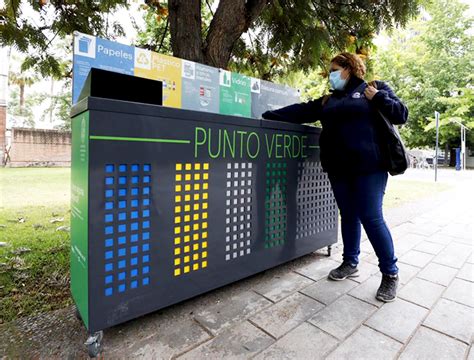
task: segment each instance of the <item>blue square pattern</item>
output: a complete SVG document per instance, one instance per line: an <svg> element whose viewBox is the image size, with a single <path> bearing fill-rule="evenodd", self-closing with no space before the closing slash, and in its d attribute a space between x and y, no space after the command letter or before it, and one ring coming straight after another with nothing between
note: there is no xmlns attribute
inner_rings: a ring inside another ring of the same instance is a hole
<svg viewBox="0 0 474 360"><path fill-rule="evenodd" d="M151 179L151 164L106 164L104 168L104 182L106 187L104 191L104 208L106 212L104 216L104 296L116 296L141 286L149 285L150 281L149 275L150 271L150 231L150 209ZM129 223L130 219L135 221Z"/></svg>

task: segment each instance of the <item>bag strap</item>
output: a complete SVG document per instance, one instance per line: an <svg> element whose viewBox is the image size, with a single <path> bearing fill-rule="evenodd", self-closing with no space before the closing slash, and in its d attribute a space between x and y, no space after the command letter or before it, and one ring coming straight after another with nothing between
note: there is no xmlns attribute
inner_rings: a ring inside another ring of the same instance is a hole
<svg viewBox="0 0 474 360"><path fill-rule="evenodd" d="M329 99L331 95L329 94L327 94L323 96L322 101L322 106L326 106L325 105Z"/></svg>
<svg viewBox="0 0 474 360"><path fill-rule="evenodd" d="M371 80L373 81L368 82L368 85L373 87L377 89L377 84L375 80Z"/></svg>
<svg viewBox="0 0 474 360"><path fill-rule="evenodd" d="M322 106L326 106L325 105L329 99L331 95L329 94L325 95L324 95L322 99ZM377 89L377 84L375 80L373 80L367 83L367 84ZM358 90L359 87L355 89L354 92L357 90ZM362 84L361 85L362 87Z"/></svg>

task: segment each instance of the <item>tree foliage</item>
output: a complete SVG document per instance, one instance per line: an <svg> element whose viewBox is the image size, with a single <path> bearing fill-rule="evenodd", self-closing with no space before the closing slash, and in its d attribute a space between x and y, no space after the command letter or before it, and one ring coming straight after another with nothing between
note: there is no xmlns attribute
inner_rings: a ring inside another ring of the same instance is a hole
<svg viewBox="0 0 474 360"><path fill-rule="evenodd" d="M436 0L426 5L426 11L404 29L395 31L391 35L390 45L385 49L379 49L377 57L377 73L382 79L387 80L393 85L397 93L406 103L409 109L409 120L402 133L410 147L435 146L435 126L434 111L440 112L440 144L451 147L460 145L460 126L451 122L456 120L474 129L474 104L473 98L474 78L472 71L474 67L474 38L472 34L473 18L465 15L467 6L457 0ZM468 146L474 146L474 130L468 132Z"/></svg>
<svg viewBox="0 0 474 360"><path fill-rule="evenodd" d="M53 45L55 40L62 39L72 35L74 31L78 31L108 38L124 34L123 29L119 23L113 19L109 19L109 14L119 7L127 7L127 0L108 0L100 1L88 0L74 1L52 0L45 1L33 0L5 0L3 8L0 8L0 46L13 46L21 52L27 54L22 66L22 71L31 68L43 76L53 76L58 79L70 76L70 69L65 67L63 59L57 54ZM33 19L24 13L25 7L31 7L38 19Z"/></svg>
<svg viewBox="0 0 474 360"><path fill-rule="evenodd" d="M419 0L382 1L384 0L220 0L214 12L212 6L216 0L144 0L144 4L148 7L146 27L139 37L139 45L152 49L167 52L170 48L173 55L217 67L228 68L268 79L293 71L310 69L328 60L333 51L348 49L366 55L371 45L371 39L379 29L405 24L417 11ZM76 31L109 38L123 34L123 29L113 18L114 10L128 6L126 0L113 0L97 1L93 0L69 1L7 0L4 7L0 9L0 45L12 45L28 55L22 69L33 68L44 76L52 75L58 78L67 76L69 67L65 67L50 45L56 38L64 38ZM39 24L25 16L21 10L28 5L39 15Z"/></svg>

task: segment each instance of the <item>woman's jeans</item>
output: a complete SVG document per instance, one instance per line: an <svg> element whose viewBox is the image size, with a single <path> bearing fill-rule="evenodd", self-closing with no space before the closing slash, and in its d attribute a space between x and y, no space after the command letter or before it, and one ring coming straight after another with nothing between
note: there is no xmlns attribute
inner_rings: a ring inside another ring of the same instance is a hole
<svg viewBox="0 0 474 360"><path fill-rule="evenodd" d="M398 269L396 265L397 259L394 253L394 249L392 237L383 217L382 206L388 175L387 171L383 171L364 175L342 175L336 176L329 174L329 178L341 216L341 229L344 247L343 256L343 260L357 265L360 252L361 222L364 227L366 233L374 249L379 261L379 267L382 273L387 274L398 274Z"/></svg>

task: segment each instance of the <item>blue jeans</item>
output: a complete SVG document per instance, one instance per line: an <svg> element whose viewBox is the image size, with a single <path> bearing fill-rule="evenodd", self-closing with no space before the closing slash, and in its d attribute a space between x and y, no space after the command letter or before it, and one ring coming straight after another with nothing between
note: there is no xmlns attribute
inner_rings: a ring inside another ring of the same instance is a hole
<svg viewBox="0 0 474 360"><path fill-rule="evenodd" d="M336 176L329 174L329 178L337 204L339 208L341 217L341 229L344 247L343 256L343 260L355 264L359 262L361 230L361 222L363 226L379 260L379 267L382 273L387 274L398 274L398 268L396 265L397 259L395 256L393 242L391 235L383 216L382 207L388 175L387 171L382 171L365 175L343 176Z"/></svg>

